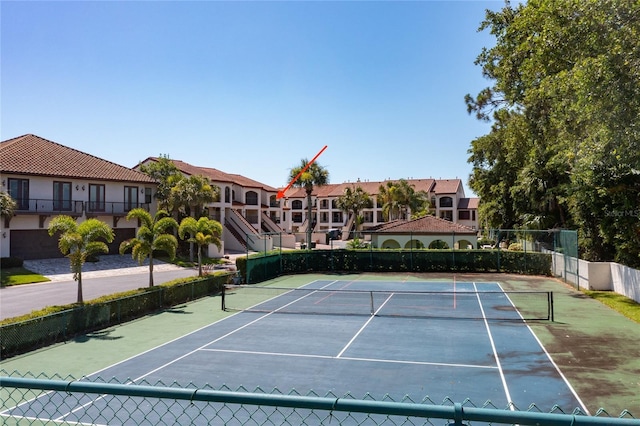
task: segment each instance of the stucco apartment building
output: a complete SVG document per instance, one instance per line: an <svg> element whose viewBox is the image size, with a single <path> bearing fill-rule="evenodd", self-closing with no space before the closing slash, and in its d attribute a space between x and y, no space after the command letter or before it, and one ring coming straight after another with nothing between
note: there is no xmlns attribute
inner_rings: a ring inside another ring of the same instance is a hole
<svg viewBox="0 0 640 426"><path fill-rule="evenodd" d="M2 257L14 256L26 259L62 257L56 239L49 237L47 229L52 217L63 214L82 220L96 218L109 224L114 230L116 239L109 245L110 253L117 253L120 242L135 236L138 221L126 221L126 215L130 209L140 207L153 211L155 204L151 198L157 185L145 174L31 134L21 136L0 142L0 190L9 193L17 203L17 208L13 217L0 220L0 252Z"/></svg>
<svg viewBox="0 0 640 426"><path fill-rule="evenodd" d="M110 253L116 253L120 242L134 236L139 224L125 220L127 212L134 207L143 207L153 214L156 210L155 192L156 184L146 175L139 171L140 164L133 168L124 167L34 135L26 135L0 142L0 191L8 192L19 204L13 217L2 220L0 224L0 249L2 258L12 255L28 259L61 256L55 239L48 236L47 229L50 219L57 214L67 214L82 220L93 216L113 226L117 238L110 246ZM177 160L171 160L184 175L201 175L220 188L220 198L207 206L209 217L222 222L224 231L222 251L211 245L208 256L218 256L227 251L237 251L269 249L275 245L292 245L299 241L306 230L306 195L302 189L291 188L282 199L276 199L279 189L238 174L227 173L215 168L196 166ZM383 224L382 207L375 200L379 187L386 182L359 181L350 183L332 184L315 188L312 200L316 236L330 229L341 228L345 237L353 227L353 219L336 207L336 201L348 186L361 187L373 197L374 206L363 211L365 229ZM477 198L466 198L461 179L407 179L416 191L424 190L428 193L436 217L460 226L477 229ZM154 157L148 157L142 164L159 160ZM264 234L280 235L279 242Z"/></svg>
<svg viewBox="0 0 640 426"><path fill-rule="evenodd" d="M209 216L223 223L223 234L224 249L237 251L270 249L274 244L292 247L295 242L301 242L307 229L307 197L303 188L290 188L283 199L277 199L278 189L250 179L242 175L225 173L217 169L192 165L179 160L171 160L184 175L201 175L220 188L220 199L208 206ZM387 181L357 181L338 184L330 184L315 188L312 197L312 210L315 239L325 241L319 235L331 229L341 229L345 239L354 228L354 218L337 208L336 203L347 187L360 187L372 196L373 206L363 210L363 228L376 227L385 223L382 210L376 199L379 189ZM478 222L477 218L478 198L466 198L461 179L407 179L416 191L425 191L428 195L435 217L458 226L449 226L451 232L460 232L460 226L467 228L467 233L477 229ZM443 223L436 226L430 225L423 231L427 232L433 227L435 232L443 232ZM150 157L141 164L160 160L155 157ZM290 239L277 234L295 234ZM263 236L266 232L272 234L272 238ZM209 253L215 252L217 248L211 247ZM266 241L275 238L279 241Z"/></svg>

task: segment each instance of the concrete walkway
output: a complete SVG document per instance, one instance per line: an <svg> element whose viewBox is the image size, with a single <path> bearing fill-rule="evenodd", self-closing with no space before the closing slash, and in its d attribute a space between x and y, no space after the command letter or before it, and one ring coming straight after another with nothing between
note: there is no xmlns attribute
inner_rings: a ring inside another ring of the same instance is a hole
<svg viewBox="0 0 640 426"><path fill-rule="evenodd" d="M87 262L83 265L82 272L83 279L112 276L148 273L148 267L149 263L148 259L140 266L137 261L132 259L131 255L101 255L98 262ZM24 261L24 268L44 276L55 282L73 280L73 275L70 271L70 261L66 258L49 259L29 260ZM158 272L180 270L185 268L154 259L154 272Z"/></svg>

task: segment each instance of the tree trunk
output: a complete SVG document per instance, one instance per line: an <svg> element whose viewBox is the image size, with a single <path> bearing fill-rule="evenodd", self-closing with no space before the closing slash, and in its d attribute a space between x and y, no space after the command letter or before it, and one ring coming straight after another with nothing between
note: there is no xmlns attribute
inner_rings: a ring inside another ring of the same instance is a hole
<svg viewBox="0 0 640 426"><path fill-rule="evenodd" d="M151 252L151 253L149 256L149 287L153 287L154 286L153 273L153 252Z"/></svg>
<svg viewBox="0 0 640 426"><path fill-rule="evenodd" d="M77 299L77 303L82 304L83 302L82 280L81 270L78 273L78 280Z"/></svg>
<svg viewBox="0 0 640 426"><path fill-rule="evenodd" d="M202 269L201 252L201 248L198 244L197 253L198 261L199 273L199 277L201 277L203 276Z"/></svg>
<svg viewBox="0 0 640 426"><path fill-rule="evenodd" d="M312 230L311 225L312 227L312 217L311 192L309 192L311 191L307 192L308 212L307 234L307 247L311 249Z"/></svg>

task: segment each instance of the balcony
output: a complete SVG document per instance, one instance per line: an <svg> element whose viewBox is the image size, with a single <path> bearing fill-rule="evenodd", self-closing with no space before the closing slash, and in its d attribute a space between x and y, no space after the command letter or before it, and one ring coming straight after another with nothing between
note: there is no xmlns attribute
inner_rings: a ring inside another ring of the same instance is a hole
<svg viewBox="0 0 640 426"><path fill-rule="evenodd" d="M150 205L146 203L136 203L114 202L95 202L92 201L84 203L85 207L85 211L88 216L97 216L101 215L118 216L124 216L131 210L135 208L142 208L148 212L150 209Z"/></svg>
<svg viewBox="0 0 640 426"><path fill-rule="evenodd" d="M24 214L57 215L64 214L72 216L81 216L83 211L83 201L63 200L41 199L18 199L17 202L16 214Z"/></svg>

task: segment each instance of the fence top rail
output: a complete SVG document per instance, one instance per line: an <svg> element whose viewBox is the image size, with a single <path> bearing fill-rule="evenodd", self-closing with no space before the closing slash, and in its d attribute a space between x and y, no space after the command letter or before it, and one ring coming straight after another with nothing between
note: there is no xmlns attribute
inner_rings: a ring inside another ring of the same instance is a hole
<svg viewBox="0 0 640 426"><path fill-rule="evenodd" d="M543 294L547 295L553 293L552 291L537 290L495 290L479 291L459 290L429 291L393 290L395 289L382 290L346 289L332 289L324 288L324 289L300 287L289 288L287 287L265 286L246 284L240 285L224 285L225 292L235 289L258 289L267 291L272 290L276 292L281 291L321 292L343 294L350 293L363 294L378 294L417 295L442 295L465 294L480 295L527 294L538 295Z"/></svg>
<svg viewBox="0 0 640 426"><path fill-rule="evenodd" d="M0 386L6 388L30 389L71 393L101 394L137 397L264 406L270 406L331 411L369 413L425 418L454 419L457 425L466 420L513 424L549 426L618 425L640 426L640 420L632 418L588 416L579 412L568 414L505 410L490 408L464 407L459 403L455 403L451 406L414 403L361 400L346 398L337 398L225 391L191 388L160 387L145 385L131 385L82 381L53 380L2 376L0 380Z"/></svg>

